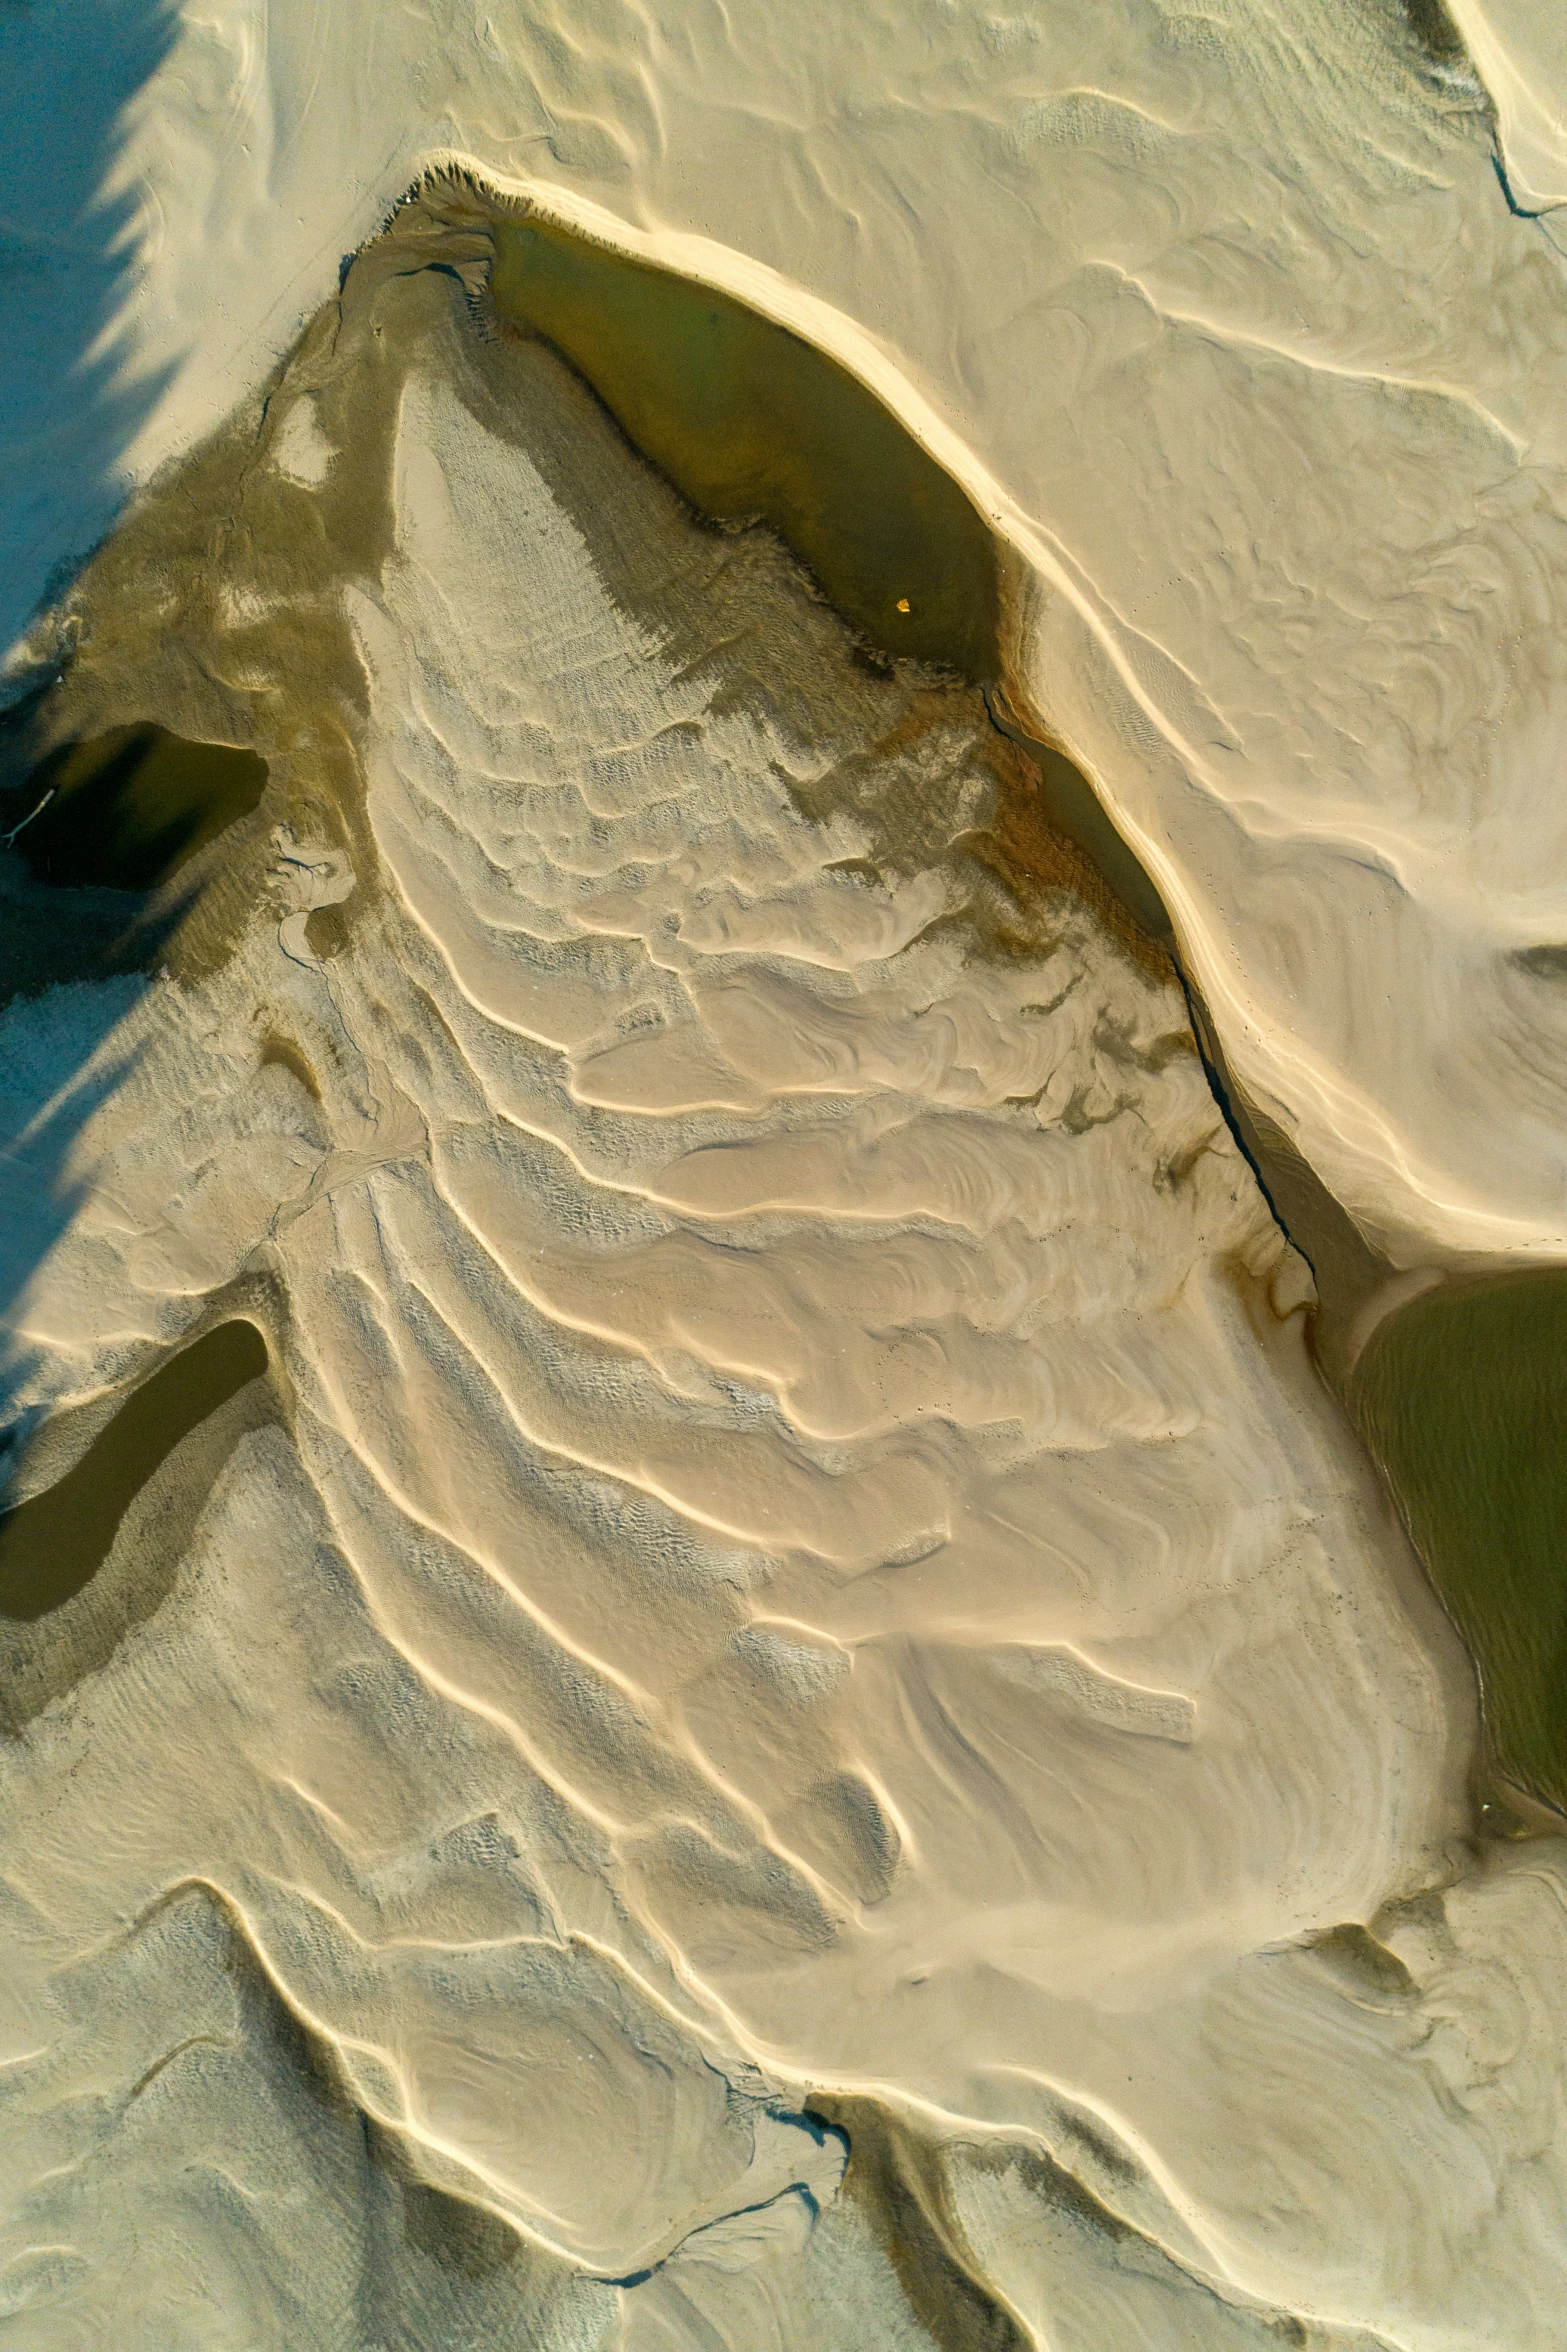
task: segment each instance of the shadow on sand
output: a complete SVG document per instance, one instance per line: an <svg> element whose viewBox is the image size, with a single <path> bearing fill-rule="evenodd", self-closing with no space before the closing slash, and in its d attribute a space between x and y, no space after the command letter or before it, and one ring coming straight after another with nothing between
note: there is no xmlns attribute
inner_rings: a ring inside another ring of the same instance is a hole
<svg viewBox="0 0 1567 2352"><path fill-rule="evenodd" d="M0 144L6 156L6 206L0 226L0 657L13 647L36 613L63 592L125 503L125 454L167 384L164 375L131 375L119 322L136 283L139 203L119 181L130 109L170 51L178 26L173 0L102 0L86 26L72 0L0 0ZM81 1181L69 1164L86 1119L125 1076L127 1056L114 1050L114 1033L145 981L126 968L155 954L157 942L144 926L133 956L125 950L141 904L118 889L40 893L13 850L0 847L0 1347L0 1481L20 1451L10 1411L30 1353L16 1331L17 1312L32 1273L77 1210ZM46 681L14 670L0 687L0 706L27 702Z"/></svg>

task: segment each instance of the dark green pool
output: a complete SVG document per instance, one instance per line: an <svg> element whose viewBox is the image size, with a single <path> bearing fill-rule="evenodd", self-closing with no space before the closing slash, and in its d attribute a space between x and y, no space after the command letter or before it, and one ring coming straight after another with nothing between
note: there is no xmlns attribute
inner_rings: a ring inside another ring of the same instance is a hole
<svg viewBox="0 0 1567 2352"><path fill-rule="evenodd" d="M831 602L877 648L950 667L972 681L997 675L997 583L990 530L963 490L856 377L812 346L736 300L538 219L498 221L491 295L502 318L545 335L585 377L632 441L703 515L728 522L760 517L773 525L812 571Z"/></svg>
<svg viewBox="0 0 1567 2352"><path fill-rule="evenodd" d="M147 891L169 880L188 858L256 807L267 782L267 764L257 754L230 746L189 741L153 723L140 723L54 748L0 798L0 833L15 833L11 845L36 879L60 885Z"/></svg>
<svg viewBox="0 0 1567 2352"><path fill-rule="evenodd" d="M221 1405L268 1368L267 1348L260 1332L249 1320L235 1319L221 1324L175 1355L134 1391L72 1469L47 1489L0 1516L0 1617L33 1621L74 1597L103 1564L130 1503L177 1444Z"/></svg>
<svg viewBox="0 0 1567 2352"><path fill-rule="evenodd" d="M1350 1402L1367 1444L1380 1462L1441 1597L1479 1666L1488 1739L1499 1770L1531 1792L1567 1810L1567 1271L1551 1270L1444 1288L1416 1299L1378 1327L1350 1378Z"/></svg>

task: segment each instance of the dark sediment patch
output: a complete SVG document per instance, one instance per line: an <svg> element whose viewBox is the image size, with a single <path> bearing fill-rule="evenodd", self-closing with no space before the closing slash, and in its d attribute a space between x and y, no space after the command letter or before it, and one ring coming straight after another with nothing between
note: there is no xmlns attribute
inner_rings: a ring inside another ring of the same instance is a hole
<svg viewBox="0 0 1567 2352"><path fill-rule="evenodd" d="M491 296L501 321L542 334L578 369L631 441L702 515L729 524L766 520L806 564L832 605L880 652L948 667L973 682L997 675L998 594L992 533L964 491L859 379L813 346L729 296L623 254L539 217L500 217L495 223Z"/></svg>
<svg viewBox="0 0 1567 2352"><path fill-rule="evenodd" d="M319 1078L303 1049L282 1031L271 1027L263 1036L260 1043L259 1068L280 1067L294 1077L313 1101L320 1103L322 1094Z"/></svg>
<svg viewBox="0 0 1567 2352"><path fill-rule="evenodd" d="M1024 731L1000 688L988 689L984 700L993 727L1025 755L1039 817L1057 840L1069 844L1093 881L1084 892L1125 939L1128 918L1137 941L1152 943L1167 955L1174 955L1174 930L1157 887L1114 824L1093 785L1060 747Z"/></svg>
<svg viewBox="0 0 1567 2352"><path fill-rule="evenodd" d="M1546 944L1516 951L1510 959L1514 967L1526 973L1529 977L1553 982L1567 979L1567 947L1559 944Z"/></svg>
<svg viewBox="0 0 1567 2352"><path fill-rule="evenodd" d="M1463 37L1443 0L1397 0L1409 33L1423 55L1437 65L1453 68L1468 63L1467 52Z"/></svg>
<svg viewBox="0 0 1567 2352"><path fill-rule="evenodd" d="M1489 1761L1498 1773L1547 1805L1567 1809L1567 1273L1557 1269L1445 1286L1414 1299L1376 1327L1348 1383L1350 1405L1364 1440L1381 1466L1438 1593L1478 1666Z"/></svg>
<svg viewBox="0 0 1567 2352"><path fill-rule="evenodd" d="M1025 2352L1032 2339L1019 2320L982 2280L950 2207L935 2145L914 2133L876 2099L835 2094L813 2098L810 2120L822 2122L846 2135L850 2150L843 2191L858 2204L888 2256L910 2308L942 2352Z"/></svg>
<svg viewBox="0 0 1567 2352"><path fill-rule="evenodd" d="M1368 1993L1381 1998L1402 1998L1416 1990L1412 1974L1394 1952L1360 1922L1346 1922L1306 1936L1306 1947L1314 1951L1357 1993Z"/></svg>
<svg viewBox="0 0 1567 2352"><path fill-rule="evenodd" d="M106 1559L129 1507L174 1449L206 1419L268 1369L268 1352L260 1331L249 1320L235 1319L220 1324L177 1354L135 1390L71 1469L48 1488L0 1515L0 1619L29 1624L66 1604L82 1591Z"/></svg>

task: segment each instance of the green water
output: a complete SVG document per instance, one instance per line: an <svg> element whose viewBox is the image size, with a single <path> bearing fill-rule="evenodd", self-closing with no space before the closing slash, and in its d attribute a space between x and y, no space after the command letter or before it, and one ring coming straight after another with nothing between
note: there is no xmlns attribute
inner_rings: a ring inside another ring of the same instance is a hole
<svg viewBox="0 0 1567 2352"><path fill-rule="evenodd" d="M169 880L190 856L256 807L267 782L267 765L257 754L227 746L189 741L146 722L55 748L3 795L0 834L17 828L12 846L35 879L59 885L148 891Z"/></svg>
<svg viewBox="0 0 1567 2352"><path fill-rule="evenodd" d="M1548 1802L1567 1810L1567 1270L1516 1275L1428 1293L1392 1316L1377 1329L1350 1378L1350 1403L1365 1440L1382 1465L1434 1583L1479 1668L1488 1739L1499 1771Z"/></svg>
<svg viewBox="0 0 1567 2352"><path fill-rule="evenodd" d="M835 607L878 649L950 667L974 682L997 675L997 586L991 532L964 492L859 380L807 343L735 300L536 219L498 221L491 294L502 318L542 334L576 366L632 441L702 514L725 522L761 517L774 527L808 566Z"/></svg>
<svg viewBox="0 0 1567 2352"><path fill-rule="evenodd" d="M0 1617L30 1623L80 1593L103 1562L131 1502L179 1442L246 1384L267 1371L266 1343L253 1323L238 1319L223 1323L180 1352L135 1390L70 1471L52 1486L0 1516Z"/></svg>

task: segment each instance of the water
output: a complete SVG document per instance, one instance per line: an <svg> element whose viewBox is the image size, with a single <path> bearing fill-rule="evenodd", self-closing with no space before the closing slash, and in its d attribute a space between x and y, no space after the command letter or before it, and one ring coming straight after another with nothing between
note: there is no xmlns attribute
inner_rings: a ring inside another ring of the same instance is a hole
<svg viewBox="0 0 1567 2352"><path fill-rule="evenodd" d="M1379 1326L1353 1373L1350 1402L1366 1442L1382 1466L1434 1583L1479 1667L1488 1738L1496 1768L1534 1794L1567 1810L1567 1291L1567 1270L1506 1276L1426 1293Z"/></svg>
<svg viewBox="0 0 1567 2352"><path fill-rule="evenodd" d="M551 223L529 218L497 221L491 292L501 318L546 336L584 376L630 439L705 517L732 523L761 518L773 526L811 570L829 600L874 647L951 668L970 681L989 680L998 672L996 571L990 530L965 493L861 382L814 347L726 295L613 252Z"/></svg>
<svg viewBox="0 0 1567 2352"><path fill-rule="evenodd" d="M176 1355L136 1389L69 1472L45 1490L0 1516L0 1617L30 1623L75 1597L102 1565L131 1502L181 1440L249 1382L266 1373L268 1358L263 1336L250 1321L237 1319L222 1323Z"/></svg>
<svg viewBox="0 0 1567 2352"><path fill-rule="evenodd" d="M229 746L189 741L156 724L140 723L55 748L4 794L0 832L13 835L11 845L35 879L58 885L149 891L167 883L190 857L258 805L267 780L267 763L256 754Z"/></svg>

